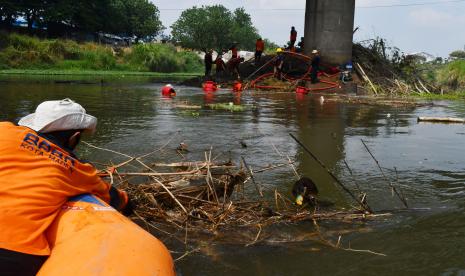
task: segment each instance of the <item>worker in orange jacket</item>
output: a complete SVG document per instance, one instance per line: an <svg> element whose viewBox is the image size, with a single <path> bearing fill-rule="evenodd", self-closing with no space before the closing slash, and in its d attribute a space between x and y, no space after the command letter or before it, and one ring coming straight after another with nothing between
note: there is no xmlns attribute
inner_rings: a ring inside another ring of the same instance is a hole
<svg viewBox="0 0 465 276"><path fill-rule="evenodd" d="M218 51L218 52L217 56L215 60L216 70L216 77L222 77L226 69L226 65L222 57L223 53L222 51Z"/></svg>
<svg viewBox="0 0 465 276"><path fill-rule="evenodd" d="M294 46L297 39L297 31L296 31L294 26L291 27L290 36L290 43L289 47L291 50Z"/></svg>
<svg viewBox="0 0 465 276"><path fill-rule="evenodd" d="M265 47L264 40L263 42L262 38L258 38L256 42L255 60L255 63L258 63L260 60Z"/></svg>
<svg viewBox="0 0 465 276"><path fill-rule="evenodd" d="M42 103L37 107L36 112L21 119L17 126L9 122L0 122L0 269L0 275L35 275L51 251L48 242L44 233L57 216L62 206L70 197L87 193L96 195L118 210L129 212L131 207L126 193L118 190L102 180L98 175L95 167L78 159L73 151L78 144L83 132L92 132L96 129L97 118L87 114L83 107L69 99L59 101L47 101Z"/></svg>

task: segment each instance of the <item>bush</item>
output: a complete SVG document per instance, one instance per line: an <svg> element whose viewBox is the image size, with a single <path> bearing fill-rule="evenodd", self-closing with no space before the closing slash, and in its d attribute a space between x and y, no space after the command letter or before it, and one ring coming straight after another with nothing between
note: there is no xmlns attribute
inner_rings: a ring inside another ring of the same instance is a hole
<svg viewBox="0 0 465 276"><path fill-rule="evenodd" d="M94 44L88 43L83 45L81 51L79 55L79 59L83 61L86 65L83 69L107 70L115 69L114 68L116 64L116 59L113 54L110 48L100 46L96 47Z"/></svg>
<svg viewBox="0 0 465 276"><path fill-rule="evenodd" d="M56 56L58 56L64 59L69 59L74 60L79 59L80 49L79 45L75 42L70 40L54 40L56 41L51 41L51 42L48 47L49 47L49 51Z"/></svg>
<svg viewBox="0 0 465 276"><path fill-rule="evenodd" d="M202 61L199 56L195 53L193 52L183 51L179 53L180 57L183 61L183 71L190 72L202 72L203 68L203 64Z"/></svg>
<svg viewBox="0 0 465 276"><path fill-rule="evenodd" d="M132 65L140 70L149 70L153 72L162 72L167 73L184 71L185 72L201 71L202 62L195 53L182 51L178 53L174 46L166 44L139 44L134 47L132 52L127 54L126 58Z"/></svg>
<svg viewBox="0 0 465 276"><path fill-rule="evenodd" d="M7 41L8 44L18 50L25 51L38 51L45 50L42 48L46 47L42 41L35 37L31 37L29 36L14 33L10 34Z"/></svg>
<svg viewBox="0 0 465 276"><path fill-rule="evenodd" d="M450 56L450 57L454 59L465 59L465 51L459 50L455 51L454 51L448 55Z"/></svg>
<svg viewBox="0 0 465 276"><path fill-rule="evenodd" d="M465 60L457 60L447 64L443 68L439 70L438 75L438 81L440 85L448 87L453 90L465 90Z"/></svg>
<svg viewBox="0 0 465 276"><path fill-rule="evenodd" d="M134 46L132 49L128 48L122 49L117 56L112 48L103 46L93 43L78 44L76 41L59 39L53 40L43 40L33 37L17 34L8 34L0 31L0 69L48 69L52 68L66 70L119 70L165 72L167 73L176 72L202 72L202 63L199 57L193 52L182 51L178 52L174 46L166 44L142 44Z"/></svg>
<svg viewBox="0 0 465 276"><path fill-rule="evenodd" d="M3 49L7 47L8 43L8 34L6 32L2 31L0 31L0 49Z"/></svg>

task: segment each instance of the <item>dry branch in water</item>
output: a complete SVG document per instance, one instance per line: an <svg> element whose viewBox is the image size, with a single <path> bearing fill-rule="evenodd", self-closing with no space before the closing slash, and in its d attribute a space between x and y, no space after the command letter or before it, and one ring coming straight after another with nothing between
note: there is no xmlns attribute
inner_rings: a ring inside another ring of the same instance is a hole
<svg viewBox="0 0 465 276"><path fill-rule="evenodd" d="M316 212L313 208L298 208L287 197L280 194L277 190L267 191L257 184L245 186L247 180L254 173L250 167L239 167L230 162L212 162L211 151L205 154L205 160L196 162L159 163L145 164L140 159L124 154L119 154L128 158L117 170L110 168L102 171L102 175L121 180L120 188L128 192L136 207L135 218L143 221L142 226L148 226L161 237L174 238L179 241L183 240L187 243L187 234L194 236L198 234L206 234L214 236L227 231L247 228L256 231L254 238L244 237L241 243L249 247L264 240L263 233L266 228L272 225L287 223L295 223L301 221L315 221L332 220L348 222L371 219L383 218L392 215L388 213L378 214L364 212L356 209L352 210L329 210ZM142 163L141 171L129 171L123 172L124 167L133 162ZM289 158L289 164L271 164L263 171L281 167L292 163ZM190 250L177 259L181 259L197 250ZM137 177L137 182L132 180ZM270 195L267 200L266 194Z"/></svg>

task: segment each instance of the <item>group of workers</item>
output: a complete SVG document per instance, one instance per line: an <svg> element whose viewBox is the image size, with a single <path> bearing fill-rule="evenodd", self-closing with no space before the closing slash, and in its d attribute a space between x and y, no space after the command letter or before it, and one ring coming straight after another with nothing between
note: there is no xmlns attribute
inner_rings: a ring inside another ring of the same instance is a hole
<svg viewBox="0 0 465 276"><path fill-rule="evenodd" d="M216 77L222 77L227 72L229 72L235 76L236 78L240 78L239 67L240 63L244 62L244 58L239 56L238 53L237 43L234 43L229 49L231 52L231 58L226 64L223 59L223 54L227 51L223 50L218 52L215 60L213 60L213 49L206 49L204 58L205 70L205 78L210 78L213 65L215 63L216 71Z"/></svg>
<svg viewBox="0 0 465 276"><path fill-rule="evenodd" d="M0 122L0 258L0 275L36 275L40 268L52 251L46 236L47 229L55 219L63 206L70 197L83 194L94 194L124 214L131 214L133 206L126 193L117 189L100 178L95 167L91 164L80 159L74 151L80 140L83 132L94 133L97 123L97 118L86 113L85 109L77 103L69 99L55 101L46 101L38 105L34 113L23 117L17 125L10 122Z"/></svg>
<svg viewBox="0 0 465 276"><path fill-rule="evenodd" d="M314 84L319 82L318 77L318 73L320 70L320 66L321 58L319 54L318 50L314 49L311 54L310 59L311 72L310 73L311 83ZM282 48L278 48L276 52L277 52L277 56L274 61L274 76L279 80L283 80L283 67L285 58L284 57L284 52L285 52ZM290 33L290 41L288 47L284 49L290 52L299 52L303 51L304 43L304 39L303 36L298 44L298 48L294 47L297 39L297 32L292 25Z"/></svg>
<svg viewBox="0 0 465 276"><path fill-rule="evenodd" d="M218 51L215 61L213 58L213 49L205 49L204 64L205 62L205 76L208 80L211 76L213 64L215 64L216 70L216 77L223 77L226 72L230 72L236 79L240 79L239 66L244 60L244 58L239 56L238 53L237 43L234 43L228 50L231 51L231 58L226 64L223 59L223 55L226 51L226 50ZM282 80L283 76L284 54L285 51L294 52L303 52L304 48L304 39L302 36L299 43L296 44L298 33L293 25L290 32L289 43L287 47L277 49L277 56L274 61L274 74L277 79ZM317 83L318 81L317 75L320 68L320 61L321 59L317 50L313 50L310 64L312 68L311 75L311 83ZM260 64L261 58L265 49L265 43L262 38L258 38L255 43L254 66Z"/></svg>

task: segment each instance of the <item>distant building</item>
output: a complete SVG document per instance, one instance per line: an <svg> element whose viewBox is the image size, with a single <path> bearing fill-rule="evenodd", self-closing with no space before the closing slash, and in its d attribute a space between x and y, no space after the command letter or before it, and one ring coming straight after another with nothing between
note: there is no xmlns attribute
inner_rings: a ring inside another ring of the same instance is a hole
<svg viewBox="0 0 465 276"><path fill-rule="evenodd" d="M255 52L245 51L239 51L238 53L239 57L243 57L245 61L251 60L254 59ZM232 57L232 54L230 50L222 55L222 58L225 63L229 61ZM197 55L203 60L205 55L206 54L202 51L203 52L197 52ZM215 60L218 54L216 51L214 51L212 52L213 60Z"/></svg>

